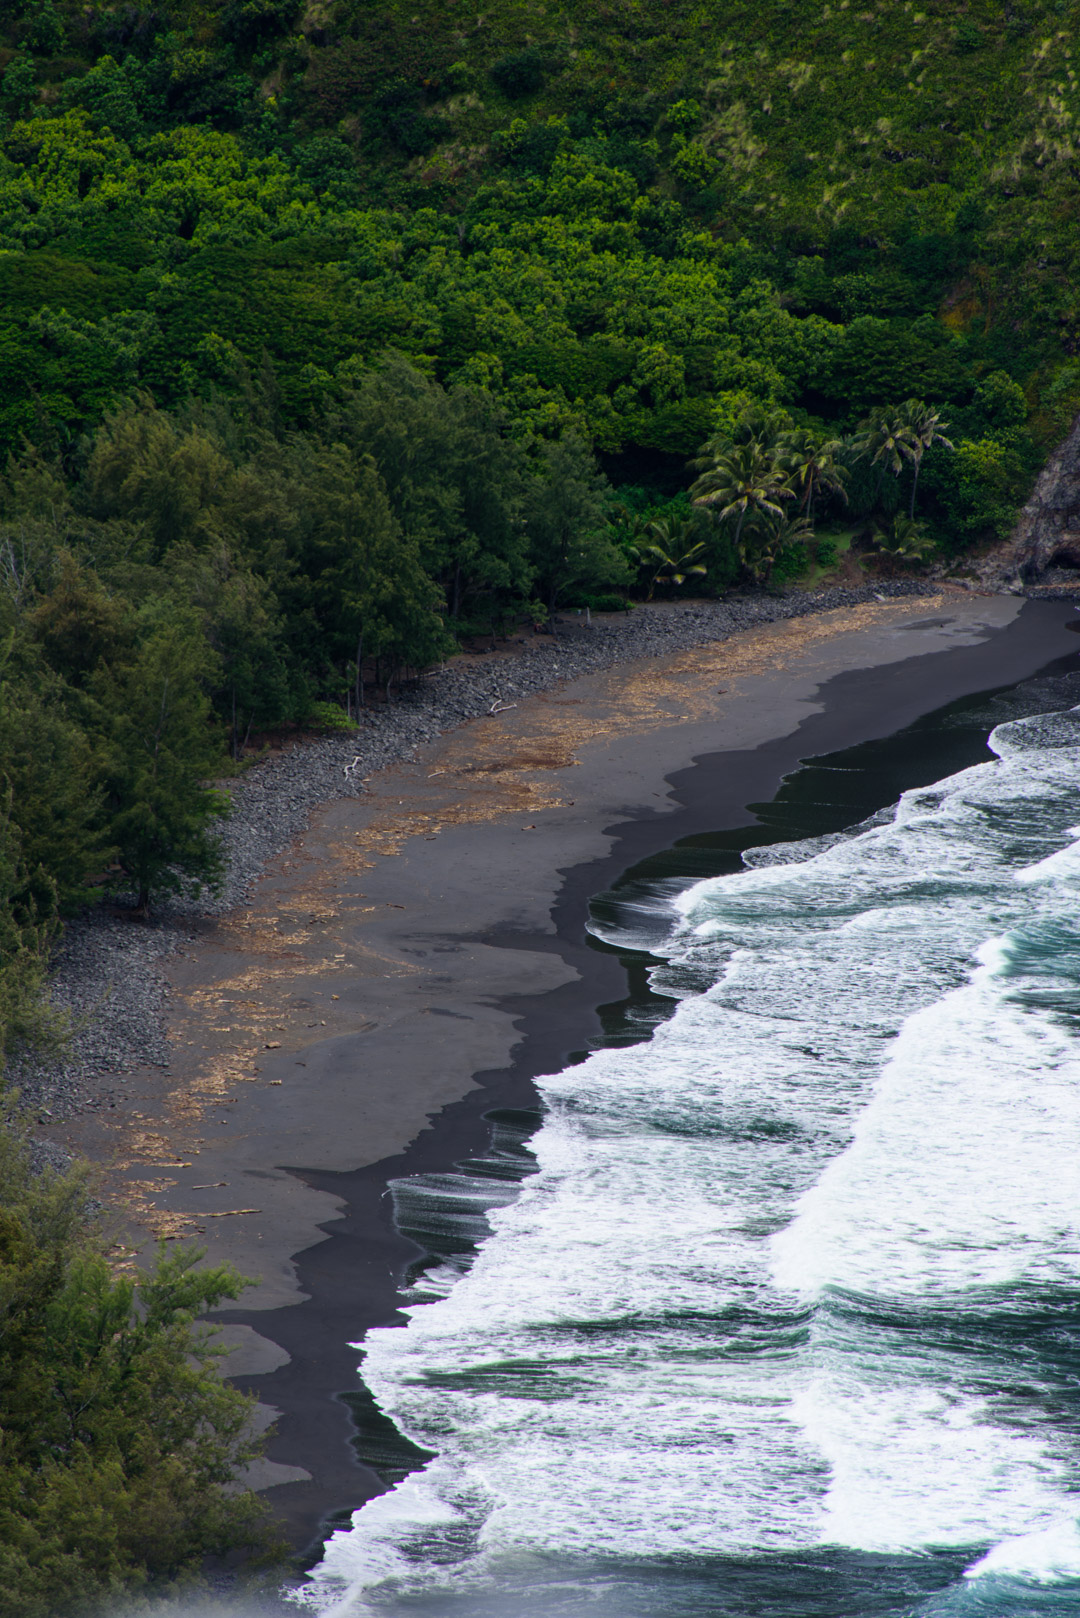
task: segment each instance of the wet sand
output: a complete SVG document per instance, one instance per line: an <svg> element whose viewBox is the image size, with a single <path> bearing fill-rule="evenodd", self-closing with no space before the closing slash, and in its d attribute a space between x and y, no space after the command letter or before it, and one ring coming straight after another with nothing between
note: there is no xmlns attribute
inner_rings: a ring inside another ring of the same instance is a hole
<svg viewBox="0 0 1080 1618"><path fill-rule="evenodd" d="M196 1240L258 1281L242 1307L221 1315L238 1350L230 1369L281 1419L257 1477L297 1546L315 1542L328 1519L379 1491L378 1478L355 1461L348 1410L335 1395L356 1385L353 1343L372 1325L392 1320L397 1280L417 1249L393 1230L385 1184L401 1174L445 1170L486 1143L485 1111L533 1104L532 1075L556 1068L599 1031L595 1007L626 992L622 967L584 942L588 900L636 860L684 836L746 823L746 803L769 799L798 759L888 734L949 700L1028 677L1056 657L1078 652L1072 604L949 592L934 598L881 602L770 625L688 653L613 667L459 728L369 781L363 795L326 806L291 850L268 868L250 905L212 923L169 965L171 1066L126 1076L127 1100L108 1113L81 1117L51 1136L103 1164L130 1262L139 1262L156 1238Z"/></svg>

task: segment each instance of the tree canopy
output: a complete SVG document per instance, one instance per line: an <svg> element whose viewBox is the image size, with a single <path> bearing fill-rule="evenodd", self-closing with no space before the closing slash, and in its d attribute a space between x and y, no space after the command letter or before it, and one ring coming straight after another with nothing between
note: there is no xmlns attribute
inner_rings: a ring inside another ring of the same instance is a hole
<svg viewBox="0 0 1080 1618"><path fill-rule="evenodd" d="M112 1611L127 1593L148 1593L198 1575L205 1556L241 1548L265 1553L273 1546L262 1501L235 1480L262 1448L251 1427L253 1401L222 1381L212 1331L199 1322L207 1309L239 1295L244 1282L229 1266L200 1268L197 1250L162 1251L153 1272L138 1279L114 1272L92 1214L85 1177L78 1172L34 1174L10 1104L0 1111L0 1610L1 1618L50 1618Z"/></svg>

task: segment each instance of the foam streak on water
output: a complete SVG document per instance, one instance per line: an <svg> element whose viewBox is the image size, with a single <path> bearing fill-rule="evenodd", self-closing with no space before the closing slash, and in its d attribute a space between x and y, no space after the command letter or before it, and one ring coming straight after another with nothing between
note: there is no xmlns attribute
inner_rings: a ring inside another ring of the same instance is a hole
<svg viewBox="0 0 1080 1618"><path fill-rule="evenodd" d="M548 1114L533 1145L540 1167L515 1200L487 1213L494 1234L442 1301L413 1307L409 1327L371 1334L363 1372L383 1409L437 1458L334 1536L307 1596L317 1610L339 1613L666 1613L761 1611L761 1578L779 1580L765 1606L794 1613L975 1610L991 1588L996 1612L1022 1612L1039 1579L1061 1592L1080 1570L1073 1520L1080 1508L1080 832L1080 710L1001 726L992 739L999 759L904 797L891 819L826 848L810 844L742 873L697 884L678 898L655 986L681 1003L646 1044L601 1052L540 1084Z"/></svg>

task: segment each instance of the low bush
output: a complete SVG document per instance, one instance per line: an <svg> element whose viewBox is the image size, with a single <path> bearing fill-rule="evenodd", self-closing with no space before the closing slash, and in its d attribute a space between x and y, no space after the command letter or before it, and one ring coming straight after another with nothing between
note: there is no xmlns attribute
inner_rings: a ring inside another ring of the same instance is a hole
<svg viewBox="0 0 1080 1618"><path fill-rule="evenodd" d="M532 47L506 55L490 67L490 75L499 90L509 99L516 99L536 93L544 83L545 65L543 53Z"/></svg>

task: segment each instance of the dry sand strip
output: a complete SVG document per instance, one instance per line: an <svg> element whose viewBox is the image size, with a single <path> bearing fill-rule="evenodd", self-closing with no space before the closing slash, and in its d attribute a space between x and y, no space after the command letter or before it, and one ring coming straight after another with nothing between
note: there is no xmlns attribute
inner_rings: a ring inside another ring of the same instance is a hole
<svg viewBox="0 0 1080 1618"><path fill-rule="evenodd" d="M908 579L806 592L655 602L585 620L562 619L557 634L514 635L497 645L458 654L403 691L397 701L369 705L358 729L316 736L275 738L254 767L227 781L231 811L218 827L226 859L221 890L174 896L159 903L151 926L133 925L130 911L106 903L69 922L50 970L50 990L56 1004L73 1016L72 1038L57 1058L23 1052L10 1059L6 1079L17 1086L29 1111L58 1123L85 1109L107 1111L126 1098L124 1075L135 1067L170 1065L164 1029L164 958L195 938L200 920L221 916L247 903L267 866L304 833L313 811L337 798L358 796L360 779L413 756L417 748L468 721L507 709L562 682L639 659L675 655L762 625L797 619L876 600L911 600L934 594L930 581Z"/></svg>
<svg viewBox="0 0 1080 1618"><path fill-rule="evenodd" d="M654 847L666 847L668 813L678 806L668 780L703 755L743 755L795 732L826 707L823 685L878 669L853 732L831 745L883 735L955 696L1026 677L1078 645L1065 629L1072 605L946 592L917 600L877 601L741 632L721 643L592 673L432 740L410 761L378 772L361 798L334 801L316 814L307 832L266 870L250 904L204 924L196 941L168 962L170 1067L129 1074L126 1103L105 1114L85 1114L54 1130L51 1138L105 1166L107 1195L123 1224L118 1262L137 1262L156 1238L193 1238L258 1281L243 1306L269 1323L291 1316L306 1297L297 1268L342 1210L342 1200L291 1171L345 1173L398 1156L444 1107L469 1093L478 1073L507 1067L519 1039L520 1002L536 1004L580 975L554 938L553 911L566 873L607 856L620 823L655 821ZM292 1434L259 1475L258 1485L284 1484L294 1513L324 1509L341 1479L317 1488L303 1483L320 1464L317 1447ZM290 1358L269 1330L229 1327L240 1348L233 1371L269 1374ZM314 1358L329 1350L313 1317L307 1331ZM748 800L736 773L724 789L737 806ZM487 941L513 934L515 948Z"/></svg>

